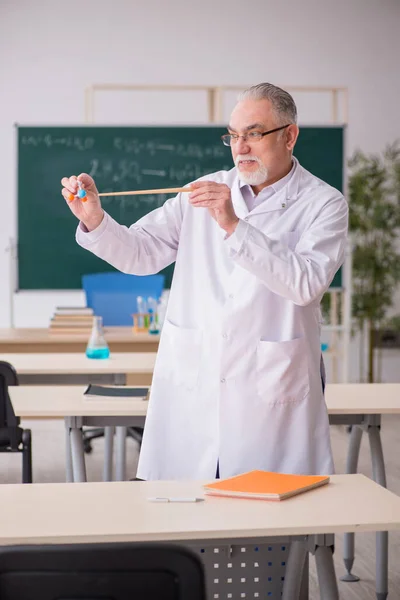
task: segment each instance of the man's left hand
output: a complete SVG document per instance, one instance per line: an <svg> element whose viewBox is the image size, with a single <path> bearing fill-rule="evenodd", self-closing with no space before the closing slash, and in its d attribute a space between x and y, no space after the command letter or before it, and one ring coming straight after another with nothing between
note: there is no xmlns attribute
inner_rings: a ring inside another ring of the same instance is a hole
<svg viewBox="0 0 400 600"><path fill-rule="evenodd" d="M234 232L239 221L234 211L231 195L231 190L227 185L218 183L211 181L199 181L191 184L192 191L189 195L189 202L195 207L201 207L208 208L211 215L216 221L220 227L226 231L230 235Z"/></svg>

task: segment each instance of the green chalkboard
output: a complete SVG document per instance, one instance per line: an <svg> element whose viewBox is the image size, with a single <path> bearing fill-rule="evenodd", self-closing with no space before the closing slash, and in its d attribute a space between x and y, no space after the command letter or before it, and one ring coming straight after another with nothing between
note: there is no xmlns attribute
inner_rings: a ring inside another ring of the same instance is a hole
<svg viewBox="0 0 400 600"><path fill-rule="evenodd" d="M70 212L61 194L61 177L86 171L95 178L98 189L102 192L173 187L182 186L205 174L232 167L231 151L221 143L220 136L227 131L221 126L201 126L149 127L85 126L75 127L17 127L18 139L18 288L22 290L43 289L80 289L82 274L113 270L111 266L76 245L74 237L77 221ZM305 127L301 130L295 154L303 166L341 191L343 184L343 127ZM163 195L102 198L104 209L121 224L130 225L145 214L162 205L169 196ZM168 286L174 269L173 265L165 270Z"/></svg>

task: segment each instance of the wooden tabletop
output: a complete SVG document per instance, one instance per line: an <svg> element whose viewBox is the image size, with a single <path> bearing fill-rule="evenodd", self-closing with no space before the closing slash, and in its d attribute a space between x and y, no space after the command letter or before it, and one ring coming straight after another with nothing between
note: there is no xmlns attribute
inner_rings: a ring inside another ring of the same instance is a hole
<svg viewBox="0 0 400 600"><path fill-rule="evenodd" d="M111 353L109 359L88 359L84 353L60 353L56 354L50 353L25 354L21 353L10 354L0 354L0 360L6 361L12 364L19 375L57 375L96 374L100 373L105 374L152 374L154 368L156 353L135 353Z"/></svg>
<svg viewBox="0 0 400 600"><path fill-rule="evenodd" d="M132 482L53 484L0 484L0 505L7 518L2 520L0 531L0 545L13 544L30 544L129 541L167 541L211 539L256 538L276 536L328 533L374 531L400 529L400 498L362 475L333 475L328 485L280 502L222 498L206 496L204 502L190 503L156 503L148 501L148 497L203 497L202 482Z"/></svg>
<svg viewBox="0 0 400 600"><path fill-rule="evenodd" d="M329 414L400 414L400 383L391 383L363 384L355 383L353 384L328 384L326 388L325 397Z"/></svg>
<svg viewBox="0 0 400 600"><path fill-rule="evenodd" d="M0 330L0 353L9 353L68 352L84 352L88 339L88 335L81 333L55 333L46 328L9 328ZM143 333L134 333L132 327L110 327L104 329L106 339L112 352L157 352L160 336Z"/></svg>
<svg viewBox="0 0 400 600"><path fill-rule="evenodd" d="M66 416L146 416L147 402L133 398L118 399L114 397L90 398L83 396L87 386L58 386L50 385L44 386L11 386L9 390L15 413L22 418L62 418ZM400 414L400 384L328 384L326 390L326 398L329 414L349 415L354 414ZM144 354L149 359L141 365L148 366L151 355Z"/></svg>
<svg viewBox="0 0 400 600"><path fill-rule="evenodd" d="M136 398L92 397L83 395L88 386L36 386L13 386L8 389L15 413L18 417L34 419L52 418L57 419L72 416L129 416L146 417L148 401Z"/></svg>

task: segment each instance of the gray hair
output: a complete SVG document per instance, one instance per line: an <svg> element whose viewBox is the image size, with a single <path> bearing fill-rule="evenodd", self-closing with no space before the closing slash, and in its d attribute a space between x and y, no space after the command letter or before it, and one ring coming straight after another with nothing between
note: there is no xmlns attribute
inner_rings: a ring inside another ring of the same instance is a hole
<svg viewBox="0 0 400 600"><path fill-rule="evenodd" d="M242 101L246 99L261 100L268 100L270 101L281 125L288 123L293 124L297 124L297 109L293 97L286 91L270 83L262 83L253 86L245 90L239 94L238 101Z"/></svg>

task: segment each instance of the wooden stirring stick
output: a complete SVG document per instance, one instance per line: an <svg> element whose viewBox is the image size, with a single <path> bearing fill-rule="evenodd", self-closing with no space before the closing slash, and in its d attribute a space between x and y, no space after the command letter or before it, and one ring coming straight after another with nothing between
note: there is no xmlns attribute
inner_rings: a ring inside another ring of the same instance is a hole
<svg viewBox="0 0 400 600"><path fill-rule="evenodd" d="M193 190L189 187L185 188L170 188L158 189L142 190L128 191L116 192L100 193L98 197L107 196L111 196L134 195L154 194L167 193L181 193L179 192L187 193Z"/></svg>

